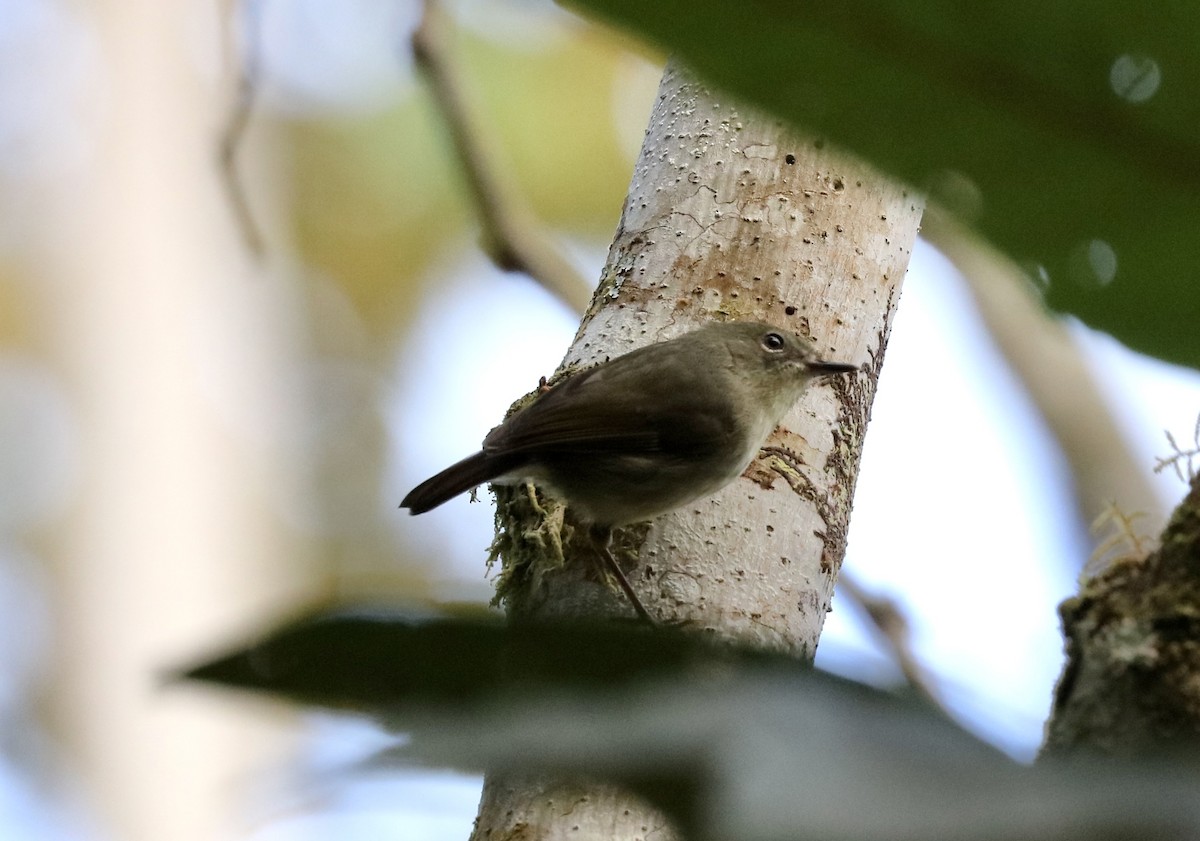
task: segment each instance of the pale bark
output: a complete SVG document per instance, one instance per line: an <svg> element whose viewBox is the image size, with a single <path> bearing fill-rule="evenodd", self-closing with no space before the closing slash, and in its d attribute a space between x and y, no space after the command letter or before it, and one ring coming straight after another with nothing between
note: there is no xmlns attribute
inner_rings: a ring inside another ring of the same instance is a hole
<svg viewBox="0 0 1200 841"><path fill-rule="evenodd" d="M667 68L601 282L565 363L598 361L676 335L711 319L765 320L804 335L829 359L859 363L861 372L811 387L742 477L717 494L624 535L622 562L648 610L664 622L687 620L688 627L811 658L815 649L842 558L861 446L894 309L922 211L922 199L817 140L798 136L773 119L742 110L702 89L677 68ZM570 804L560 796L564 783L492 774L487 781L474 838L672 838L656 813L608 788L571 787ZM514 614L538 616L630 615L623 597L596 584L587 544L567 541L564 565L554 563L553 541L528 540L510 519L499 543L506 552L505 598ZM502 503L502 523L512 510Z"/></svg>

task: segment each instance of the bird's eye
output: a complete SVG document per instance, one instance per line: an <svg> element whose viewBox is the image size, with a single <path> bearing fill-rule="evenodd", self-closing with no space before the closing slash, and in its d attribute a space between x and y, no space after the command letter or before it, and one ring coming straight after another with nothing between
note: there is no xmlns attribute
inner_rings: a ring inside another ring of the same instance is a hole
<svg viewBox="0 0 1200 841"><path fill-rule="evenodd" d="M761 344L764 349L769 351L776 352L783 350L786 344L783 336L775 332L768 332L762 337Z"/></svg>

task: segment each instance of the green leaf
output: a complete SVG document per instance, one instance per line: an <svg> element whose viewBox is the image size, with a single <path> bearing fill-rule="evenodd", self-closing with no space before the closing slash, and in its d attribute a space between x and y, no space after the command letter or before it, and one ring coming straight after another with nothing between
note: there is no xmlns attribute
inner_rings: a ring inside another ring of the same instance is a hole
<svg viewBox="0 0 1200 841"><path fill-rule="evenodd" d="M651 629L639 623L603 623L507 624L495 614L482 609L415 608L390 605L365 605L320 611L298 617L224 653L174 673L173 677L262 692L313 705L392 718L401 707L425 704L467 706L517 687L526 692L542 686L569 687L585 690L611 689L647 678L712 668L723 662L779 662L789 669L807 670L807 665L776 655L718 645L698 636L671 629Z"/></svg>
<svg viewBox="0 0 1200 841"><path fill-rule="evenodd" d="M799 0L570 0L572 5L636 32L677 55L710 84L838 144L963 212L985 235L1047 282L1046 302L1112 334L1141 352L1200 367L1200 281L1200 35L1200 4L1174 2L1131 5L1110 0L1092 3L934 0L810 2Z"/></svg>
<svg viewBox="0 0 1200 841"><path fill-rule="evenodd" d="M710 643L697 635L633 625L568 623L507 625L488 615L370 607L317 614L273 632L257 643L187 672L183 676L372 712L407 731L407 740L371 758L366 767L378 770L416 759L432 765L577 776L620 783L666 810L688 838L777 841L813 838L867 841L944 838L1032 839L1191 838L1200 824L1193 767L1121 764L1020 767L915 698L889 694L804 667L798 661Z"/></svg>

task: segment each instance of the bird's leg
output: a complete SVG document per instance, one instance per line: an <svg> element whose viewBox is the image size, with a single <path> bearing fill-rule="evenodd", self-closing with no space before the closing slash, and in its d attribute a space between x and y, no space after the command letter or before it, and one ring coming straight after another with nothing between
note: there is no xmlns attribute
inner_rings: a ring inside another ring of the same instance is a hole
<svg viewBox="0 0 1200 841"><path fill-rule="evenodd" d="M620 567L611 551L612 531L611 527L593 526L591 532L592 539L603 562L608 571L612 573L641 620L653 626L658 624L651 616L642 604L631 584Z"/></svg>

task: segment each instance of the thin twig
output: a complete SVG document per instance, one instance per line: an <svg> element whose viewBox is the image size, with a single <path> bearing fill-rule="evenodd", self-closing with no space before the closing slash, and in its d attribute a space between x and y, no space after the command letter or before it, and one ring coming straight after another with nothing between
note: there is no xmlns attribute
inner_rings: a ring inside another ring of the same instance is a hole
<svg viewBox="0 0 1200 841"><path fill-rule="evenodd" d="M1182 481L1190 483L1197 475L1196 459L1200 457L1200 416L1198 416L1193 433L1193 446L1186 449L1180 447L1172 433L1168 429L1165 433L1169 445L1172 451L1172 455L1165 458L1156 456L1155 474L1169 467L1173 469L1178 478Z"/></svg>
<svg viewBox="0 0 1200 841"><path fill-rule="evenodd" d="M1099 537L1107 531L1108 535L1094 549L1080 576L1081 583L1098 575L1105 569L1119 563L1142 561L1157 547L1153 539L1138 532L1134 525L1136 521L1147 516L1144 512L1134 512L1127 514L1118 507L1115 501L1109 501L1105 509L1092 522L1090 530Z"/></svg>
<svg viewBox="0 0 1200 841"><path fill-rule="evenodd" d="M844 567L839 573L838 582L839 591L857 604L890 649L895 660L906 680L919 694L936 707L946 709L934 681L930 679L912 651L907 618L892 599L868 593Z"/></svg>
<svg viewBox="0 0 1200 841"><path fill-rule="evenodd" d="M493 163L468 106L461 79L455 65L448 57L446 32L449 22L436 0L424 0L422 19L410 39L415 62L427 79L433 100L443 117L478 212L487 253L502 270L523 272L578 313L584 312L590 300L589 285L562 252L543 232L533 213L503 178L501 169Z"/></svg>
<svg viewBox="0 0 1200 841"><path fill-rule="evenodd" d="M265 255L264 239L251 211L244 184L238 172L237 159L253 110L259 85L261 69L260 19L261 11L259 0L244 0L244 4L234 2L225 17L226 25L227 51L232 65L238 68L237 88L233 104L219 138L219 171L238 227L241 232L248 251L254 259L261 261ZM243 28L240 43L238 37L237 24L240 20Z"/></svg>

